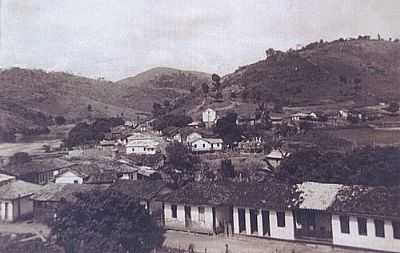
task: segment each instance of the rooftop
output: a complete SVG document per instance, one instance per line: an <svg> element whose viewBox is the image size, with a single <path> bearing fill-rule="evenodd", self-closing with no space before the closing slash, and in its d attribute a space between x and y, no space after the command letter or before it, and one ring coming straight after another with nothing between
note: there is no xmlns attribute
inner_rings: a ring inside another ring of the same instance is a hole
<svg viewBox="0 0 400 253"><path fill-rule="evenodd" d="M128 180L119 180L110 187L110 189L120 192L138 199L151 200L165 189L167 189L166 183L160 180L143 181L141 180L134 181Z"/></svg>
<svg viewBox="0 0 400 253"><path fill-rule="evenodd" d="M343 185L337 184L327 184L311 182L306 182L297 185L297 188L300 193L299 204L298 202L298 207L304 209L323 210L327 210L334 202L339 191L342 189Z"/></svg>
<svg viewBox="0 0 400 253"><path fill-rule="evenodd" d="M43 188L42 187L42 186L35 184L30 183L20 180L15 180L0 186L0 198L3 199L11 200L16 199L21 197L25 197L33 194Z"/></svg>
<svg viewBox="0 0 400 253"><path fill-rule="evenodd" d="M65 168L73 165L74 164L63 159L57 158L42 158L40 159L35 159L29 162L18 164L9 164L1 168L0 169L2 171L9 174L17 176L20 176L32 173L44 172L49 171Z"/></svg>
<svg viewBox="0 0 400 253"><path fill-rule="evenodd" d="M67 201L76 201L76 194L82 192L88 192L94 190L105 190L110 186L106 185L102 185L80 184L55 184L51 183L44 186L41 190L36 192L31 198L36 201L43 201L48 202L46 201L57 202L63 199Z"/></svg>

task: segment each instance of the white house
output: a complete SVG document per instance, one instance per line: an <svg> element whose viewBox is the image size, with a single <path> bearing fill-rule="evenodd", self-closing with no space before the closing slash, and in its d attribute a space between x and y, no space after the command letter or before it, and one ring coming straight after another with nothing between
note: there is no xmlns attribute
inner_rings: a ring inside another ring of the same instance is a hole
<svg viewBox="0 0 400 253"><path fill-rule="evenodd" d="M34 193L40 190L42 186L35 184L29 183L21 180L11 179L13 180L3 181L0 186L0 221L7 222L13 222L20 219L33 215L33 202L30 198Z"/></svg>
<svg viewBox="0 0 400 253"><path fill-rule="evenodd" d="M157 138L156 138L152 136L139 133L135 133L134 135L128 137L126 143L126 153L129 154L151 155L155 154L160 151L160 143Z"/></svg>
<svg viewBox="0 0 400 253"><path fill-rule="evenodd" d="M266 160L270 167L273 169L277 168L280 165L281 161L291 155L289 154L291 153L281 150L274 149L266 156Z"/></svg>
<svg viewBox="0 0 400 253"><path fill-rule="evenodd" d="M214 110L210 108L207 108L202 114L202 122L205 123L206 127L209 128L215 125L218 118L217 117L217 112Z"/></svg>
<svg viewBox="0 0 400 253"><path fill-rule="evenodd" d="M194 141L190 143L190 145L192 152L206 152L221 151L223 148L223 140L218 138L199 138L201 139L194 140Z"/></svg>

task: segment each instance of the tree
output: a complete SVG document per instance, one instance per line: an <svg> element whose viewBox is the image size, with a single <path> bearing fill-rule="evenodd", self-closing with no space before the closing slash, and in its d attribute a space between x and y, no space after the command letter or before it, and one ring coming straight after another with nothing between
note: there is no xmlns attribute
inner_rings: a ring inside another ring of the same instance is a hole
<svg viewBox="0 0 400 253"><path fill-rule="evenodd" d="M21 164L29 162L32 160L29 154L25 152L18 152L14 154L9 158L9 163L12 164Z"/></svg>
<svg viewBox="0 0 400 253"><path fill-rule="evenodd" d="M54 122L58 125L62 125L65 124L66 120L63 116L56 116L54 120L56 121Z"/></svg>
<svg viewBox="0 0 400 253"><path fill-rule="evenodd" d="M155 120L153 125L154 129L161 131L168 127L184 127L186 126L193 121L191 117L186 115L180 114L167 114Z"/></svg>
<svg viewBox="0 0 400 253"><path fill-rule="evenodd" d="M241 139L242 132L240 128L238 127L236 123L237 119L237 114L233 112L231 112L226 115L217 121L216 125L214 128L214 132L221 136L225 143L231 146L236 142L240 141Z"/></svg>
<svg viewBox="0 0 400 253"><path fill-rule="evenodd" d="M203 92L205 95L206 97L209 91L209 87L207 83L202 83L201 87Z"/></svg>
<svg viewBox="0 0 400 253"><path fill-rule="evenodd" d="M231 159L226 159L221 161L221 168L220 173L223 179L224 178L233 178L235 173L234 172L234 167Z"/></svg>
<svg viewBox="0 0 400 253"><path fill-rule="evenodd" d="M163 231L153 220L146 209L140 205L138 201L126 195L112 191L91 191L93 192L80 193L76 195L78 201L72 202L63 202L57 213L57 218L52 226L52 233L57 236L57 244L65 248L66 253L95 252L114 252L121 253L130 252L134 253L141 252L148 252L157 247L161 246L163 239Z"/></svg>
<svg viewBox="0 0 400 253"><path fill-rule="evenodd" d="M155 102L154 104L153 102L152 111L153 115L156 117L157 117L163 114L163 109L161 105L161 104Z"/></svg>
<svg viewBox="0 0 400 253"><path fill-rule="evenodd" d="M219 90L220 92L221 84L220 82L221 78L220 76L216 74L212 74L212 79L214 86L218 92Z"/></svg>
<svg viewBox="0 0 400 253"><path fill-rule="evenodd" d="M170 105L171 105L169 100L164 100L163 105L163 106L168 108Z"/></svg>
<svg viewBox="0 0 400 253"><path fill-rule="evenodd" d="M164 170L169 177L172 181L174 186L179 187L184 185L189 182L194 181L196 171L199 169L196 166L199 162L198 158L191 154L187 146L186 146L181 143L175 142L170 144L166 148L166 158L167 156L165 167L164 165Z"/></svg>
<svg viewBox="0 0 400 253"><path fill-rule="evenodd" d="M87 108L88 112L92 112L93 109L91 104L88 104Z"/></svg>
<svg viewBox="0 0 400 253"><path fill-rule="evenodd" d="M399 104L395 102L391 102L393 103L390 103L388 107L384 109L387 111L394 113L398 111L399 111Z"/></svg>

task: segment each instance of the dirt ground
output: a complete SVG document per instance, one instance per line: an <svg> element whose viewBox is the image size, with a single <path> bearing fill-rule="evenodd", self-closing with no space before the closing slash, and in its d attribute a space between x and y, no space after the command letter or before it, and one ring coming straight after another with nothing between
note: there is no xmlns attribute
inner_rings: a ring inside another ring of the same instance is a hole
<svg viewBox="0 0 400 253"><path fill-rule="evenodd" d="M193 244L195 252L216 253L225 253L225 245L227 244L230 253L372 253L372 251L368 251L352 249L345 249L337 247L333 248L332 246L301 243L289 242L274 240L244 237L225 238L224 236L210 236L184 232L172 231L167 231L165 235L166 237L164 244L165 247L188 250L189 244Z"/></svg>

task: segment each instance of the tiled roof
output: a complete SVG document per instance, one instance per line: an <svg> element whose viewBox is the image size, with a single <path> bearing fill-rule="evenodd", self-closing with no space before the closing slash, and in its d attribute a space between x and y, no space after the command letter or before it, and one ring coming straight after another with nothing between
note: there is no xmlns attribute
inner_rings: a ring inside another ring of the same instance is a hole
<svg viewBox="0 0 400 253"><path fill-rule="evenodd" d="M20 197L25 197L35 193L43 188L42 187L42 186L35 184L30 183L20 180L15 180L0 186L0 199L4 199L11 200L16 199Z"/></svg>
<svg viewBox="0 0 400 253"><path fill-rule="evenodd" d="M101 185L79 184L55 184L51 183L44 186L41 190L36 192L31 198L36 201L55 202L61 201L63 198L67 201L75 201L76 197L75 194L81 192L88 192L94 190L106 190L110 185Z"/></svg>
<svg viewBox="0 0 400 253"><path fill-rule="evenodd" d="M213 206L226 205L232 205L242 207L264 208L289 209L293 207L294 203L293 197L295 193L293 187L271 180L269 182L257 183L249 183L217 182L192 183L179 190L170 193L160 197L160 200L172 203L200 205L209 205Z"/></svg>
<svg viewBox="0 0 400 253"><path fill-rule="evenodd" d="M151 180L147 181L139 180L134 181L130 180L119 180L110 187L110 189L120 192L138 199L151 200L160 193L163 189L167 189L166 183L160 180Z"/></svg>
<svg viewBox="0 0 400 253"><path fill-rule="evenodd" d="M35 159L29 162L18 164L10 164L0 169L1 170L12 175L19 176L26 175L32 173L51 171L53 170L65 168L70 166L74 164L63 159L58 158L54 158L48 159L50 158L42 159L44 158L40 159Z"/></svg>
<svg viewBox="0 0 400 253"><path fill-rule="evenodd" d="M377 216L395 217L400 218L400 186L392 187L376 187L354 186L348 186L340 190L330 210L336 213L341 213Z"/></svg>

